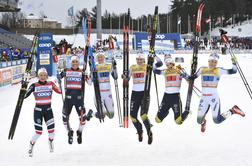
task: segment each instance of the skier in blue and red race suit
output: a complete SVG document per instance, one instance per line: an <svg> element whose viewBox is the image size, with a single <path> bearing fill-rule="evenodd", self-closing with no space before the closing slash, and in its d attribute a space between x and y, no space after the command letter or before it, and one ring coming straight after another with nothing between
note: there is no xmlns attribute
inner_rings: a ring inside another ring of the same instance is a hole
<svg viewBox="0 0 252 166"><path fill-rule="evenodd" d="M34 121L35 133L30 142L30 145L28 153L31 158L33 154L33 148L37 139L41 136L42 132L42 124L44 118L47 127L49 139L49 144L50 152L53 152L53 143L55 132L54 134L54 129L55 125L54 122L54 118L51 106L52 91L54 91L59 94L61 94L60 90L59 89L55 84L55 83L51 81L47 81L48 77L48 76L47 72L45 68L42 68L38 70L38 77L39 81L30 85L27 92L25 96L25 98L29 97L31 93L33 93L35 98L36 104L34 110Z"/></svg>
<svg viewBox="0 0 252 166"><path fill-rule="evenodd" d="M71 113L73 105L74 106L75 106L79 119L80 122L79 127L76 133L77 133L77 141L80 145L82 142L82 133L84 126L86 122L85 119L89 120L91 116L92 112L90 109L86 117L86 114L84 104L84 96L83 92L82 87L85 81L89 79L86 73L82 71L79 67L80 61L79 57L75 55L74 54L71 58L71 68L65 69L57 76L59 80L64 77L65 77L65 97L63 109L63 122L66 129L68 133L68 143L71 144L73 143L73 131L70 125L69 121L69 117Z"/></svg>
<svg viewBox="0 0 252 166"><path fill-rule="evenodd" d="M232 68L230 69L225 69L220 67L216 67L219 59L219 55L217 53L213 53L209 55L208 63L208 67L201 67L193 76L189 76L192 78L196 78L200 76L201 75L202 92L202 96L200 102L198 110L197 121L201 126L201 132L205 132L206 128L206 121L205 117L211 107L212 112L213 120L216 124L220 124L221 123L229 117L234 114L237 114L243 117L245 116L244 112L236 105L235 105L230 109L226 112L221 113L220 100L217 90L218 83L220 79L220 77L224 74L235 74L237 71L236 63L236 59L232 57Z"/></svg>

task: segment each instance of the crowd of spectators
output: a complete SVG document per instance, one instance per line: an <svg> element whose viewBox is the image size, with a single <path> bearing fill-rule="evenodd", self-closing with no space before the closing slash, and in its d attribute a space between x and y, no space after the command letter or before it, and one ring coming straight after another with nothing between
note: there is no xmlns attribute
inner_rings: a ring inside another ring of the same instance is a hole
<svg viewBox="0 0 252 166"><path fill-rule="evenodd" d="M25 59L29 57L30 56L29 51L24 49L15 48L9 47L11 48L0 49L0 61L3 62L12 61L16 60Z"/></svg>

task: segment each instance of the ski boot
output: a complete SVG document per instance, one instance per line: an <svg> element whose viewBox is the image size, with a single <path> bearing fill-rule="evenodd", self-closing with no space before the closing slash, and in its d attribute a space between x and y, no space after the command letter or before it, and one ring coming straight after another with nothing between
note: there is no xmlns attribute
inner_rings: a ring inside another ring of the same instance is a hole
<svg viewBox="0 0 252 166"><path fill-rule="evenodd" d="M143 130L142 130L138 132L137 131L138 137L139 142L142 142L143 138Z"/></svg>
<svg viewBox="0 0 252 166"><path fill-rule="evenodd" d="M82 131L81 133L78 129L76 133L77 133L77 140L78 144L81 144L82 142Z"/></svg>
<svg viewBox="0 0 252 166"><path fill-rule="evenodd" d="M90 109L86 116L86 120L89 121L93 116L92 117L93 111Z"/></svg>
<svg viewBox="0 0 252 166"><path fill-rule="evenodd" d="M153 135L151 131L149 131L148 136L148 143L149 145L152 144L153 140Z"/></svg>
<svg viewBox="0 0 252 166"><path fill-rule="evenodd" d="M245 113L236 105L235 105L230 109L232 110L230 110L232 114L237 114L243 116L241 117L245 117Z"/></svg>
<svg viewBox="0 0 252 166"><path fill-rule="evenodd" d="M201 124L201 132L205 132L206 128L206 120L204 118L204 120Z"/></svg>
<svg viewBox="0 0 252 166"><path fill-rule="evenodd" d="M73 130L69 130L68 133L68 143L71 144L73 143Z"/></svg>
<svg viewBox="0 0 252 166"><path fill-rule="evenodd" d="M31 142L30 140L29 150L28 151L29 157L33 157L33 148L35 144L35 142Z"/></svg>
<svg viewBox="0 0 252 166"><path fill-rule="evenodd" d="M51 153L54 152L54 147L53 140L49 139L48 143L49 145L49 149Z"/></svg>

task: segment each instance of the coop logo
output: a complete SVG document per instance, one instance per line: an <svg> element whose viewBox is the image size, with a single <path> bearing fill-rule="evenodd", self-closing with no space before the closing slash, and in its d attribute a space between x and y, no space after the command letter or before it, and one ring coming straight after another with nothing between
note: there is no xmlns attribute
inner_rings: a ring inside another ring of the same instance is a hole
<svg viewBox="0 0 252 166"><path fill-rule="evenodd" d="M47 97L51 96L51 92L40 92L42 93L38 93L37 96L40 97Z"/></svg>
<svg viewBox="0 0 252 166"><path fill-rule="evenodd" d="M71 77L67 79L68 81L79 82L81 81L81 78Z"/></svg>
<svg viewBox="0 0 252 166"><path fill-rule="evenodd" d="M39 47L51 47L51 43L41 43L40 42Z"/></svg>
<svg viewBox="0 0 252 166"><path fill-rule="evenodd" d="M165 37L165 35L161 34L156 34L155 38L158 39L159 39L163 40Z"/></svg>

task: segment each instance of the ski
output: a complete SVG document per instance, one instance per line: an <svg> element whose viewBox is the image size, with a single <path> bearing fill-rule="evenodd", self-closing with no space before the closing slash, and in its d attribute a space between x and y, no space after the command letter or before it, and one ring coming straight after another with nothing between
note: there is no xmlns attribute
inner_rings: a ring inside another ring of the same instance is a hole
<svg viewBox="0 0 252 166"><path fill-rule="evenodd" d="M193 47L193 54L191 68L191 76L193 76L195 73L197 69L198 53L199 43L200 45L199 33L201 29L201 18L203 9L205 5L205 1L202 1L199 6L198 8L197 17L196 25L195 30L195 39ZM190 107L192 95L194 84L195 77L194 79L193 77L189 80L189 84L188 89L186 103L185 110L182 115L182 121L184 121L187 117L190 112Z"/></svg>
<svg viewBox="0 0 252 166"><path fill-rule="evenodd" d="M26 66L25 72L21 82L21 88L19 94L18 100L16 105L14 114L11 125L9 132L8 139L13 139L14 135L18 120L22 106L27 89L29 82L29 77L31 73L32 66L34 61L34 59L36 52L38 42L38 38L39 34L40 33L36 32L33 38L32 45L30 53L30 57L28 59Z"/></svg>
<svg viewBox="0 0 252 166"><path fill-rule="evenodd" d="M96 106L98 113L100 122L104 122L104 118L102 104L100 90L99 84L98 75L96 68L96 66L93 54L92 49L90 46L88 49L89 60L89 64L92 75L93 78L92 78L94 89L96 102Z"/></svg>
<svg viewBox="0 0 252 166"><path fill-rule="evenodd" d="M128 83L129 79L129 36L128 29L128 25L127 22L123 29L123 77L124 75L123 80L123 126L124 128L128 128L129 110L129 87ZM129 14L128 12L128 16L129 18ZM126 19L129 20L129 19L130 18Z"/></svg>
<svg viewBox="0 0 252 166"><path fill-rule="evenodd" d="M147 64L146 75L145 81L144 94L141 107L141 112L143 112L146 114L148 113L150 98L150 96L151 80L153 69L153 65L155 54L155 49L154 51L155 45L155 37L157 32L158 24L158 8L156 5L155 9L153 21L151 29L151 35L149 51Z"/></svg>
<svg viewBox="0 0 252 166"><path fill-rule="evenodd" d="M121 106L120 102L120 98L118 84L117 78L118 80L117 65L116 61L113 56L112 61L112 65L114 73L115 78L114 81L115 89L116 97L117 105L118 113L119 123L119 127L122 127L123 126L122 123Z"/></svg>
<svg viewBox="0 0 252 166"><path fill-rule="evenodd" d="M90 46L90 42L91 26L91 18L88 16L86 20L84 16L82 20L82 25L84 36L86 46L85 44L85 50L83 56L83 68L82 70L84 74L86 72L87 64L88 54L88 50ZM83 80L82 85L82 98L84 101L82 102L84 103L85 100L84 99L85 95L84 96L85 90L85 82L86 78L84 77L81 79ZM83 105L83 107L81 109L81 115L82 113L81 117L83 117L83 113L84 115L86 111L85 108L85 106ZM84 119L81 120L84 121Z"/></svg>

